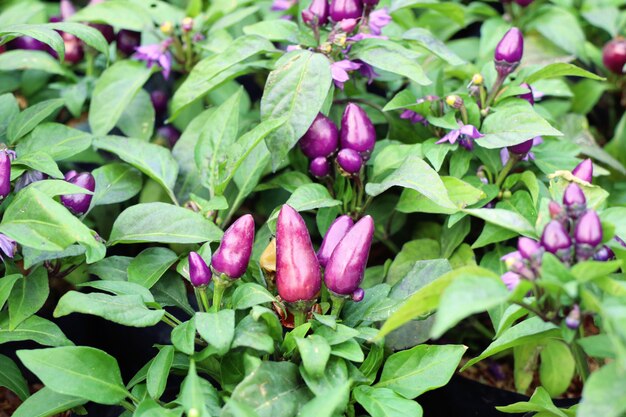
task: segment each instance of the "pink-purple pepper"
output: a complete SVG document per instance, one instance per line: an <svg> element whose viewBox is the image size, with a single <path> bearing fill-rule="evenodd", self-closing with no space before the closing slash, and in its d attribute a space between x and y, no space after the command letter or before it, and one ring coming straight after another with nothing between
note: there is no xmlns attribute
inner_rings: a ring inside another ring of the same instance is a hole
<svg viewBox="0 0 626 417"><path fill-rule="evenodd" d="M223 274L232 279L240 278L246 271L251 255L254 242L255 226L253 217L249 214L241 217L236 221L225 231L219 247L212 257L211 262L211 267L216 274Z"/></svg>
<svg viewBox="0 0 626 417"><path fill-rule="evenodd" d="M206 287L210 283L212 276L211 272L209 268L203 258L196 252L190 252L188 256L189 266L189 272L190 280L192 285L197 288L202 287Z"/></svg>
<svg viewBox="0 0 626 417"><path fill-rule="evenodd" d="M523 55L524 41L521 31L518 28L514 27L509 29L497 45L494 54L494 58L496 70L501 77L505 77L514 71L520 63Z"/></svg>
<svg viewBox="0 0 626 417"><path fill-rule="evenodd" d="M608 42L604 47L602 51L602 59L604 64L607 69L616 74L623 74L626 63L626 39L619 37Z"/></svg>
<svg viewBox="0 0 626 417"><path fill-rule="evenodd" d="M343 114L341 122L340 145L342 149L351 149L358 152L366 162L375 146L376 138L376 133L373 125L366 112L361 107L354 103L349 103L346 107Z"/></svg>
<svg viewBox="0 0 626 417"><path fill-rule="evenodd" d="M600 219L594 210L588 210L577 221L574 231L574 236L576 243L576 251L577 259L581 260L585 260L593 256L596 248L602 241L603 237L603 231Z"/></svg>
<svg viewBox="0 0 626 417"><path fill-rule="evenodd" d="M314 176L320 178L330 175L331 169L331 164L329 160L325 157L317 157L310 161L309 169L310 173Z"/></svg>
<svg viewBox="0 0 626 417"><path fill-rule="evenodd" d="M570 251L572 244L572 239L562 223L556 220L552 220L545 227L541 237L541 243L545 250L551 253L559 255L565 251Z"/></svg>
<svg viewBox="0 0 626 417"><path fill-rule="evenodd" d="M349 175L355 175L359 173L363 164L363 159L360 154L356 151L350 148L346 148L339 151L337 155L337 163L340 168L344 172Z"/></svg>
<svg viewBox="0 0 626 417"><path fill-rule="evenodd" d="M339 22L345 19L357 19L361 17L363 13L363 5L362 0L331 0L330 4L329 13L331 19L335 22Z"/></svg>
<svg viewBox="0 0 626 417"><path fill-rule="evenodd" d="M593 164L591 159L585 159L576 166L572 171L572 175L586 182L591 183L593 178Z"/></svg>
<svg viewBox="0 0 626 417"><path fill-rule="evenodd" d="M299 144L302 151L308 158L313 159L319 157L327 157L336 151L338 144L338 139L339 135L338 130L334 122L323 114L319 112L309 128L299 141Z"/></svg>
<svg viewBox="0 0 626 417"><path fill-rule="evenodd" d="M350 216L343 215L334 220L334 221L326 232L321 245L317 253L317 257L319 262L322 267L326 267L327 263L336 247L339 243L353 226L354 222Z"/></svg>
<svg viewBox="0 0 626 417"><path fill-rule="evenodd" d="M313 26L319 26L328 24L329 10L329 5L328 0L312 0L308 8L302 11L303 21L307 24Z"/></svg>
<svg viewBox="0 0 626 417"><path fill-rule="evenodd" d="M2 201L10 194L11 188L11 156L7 150L0 150L0 201Z"/></svg>
<svg viewBox="0 0 626 417"><path fill-rule="evenodd" d="M563 204L565 207L568 215L574 219L578 218L581 214L585 212L586 208L586 198L582 190L578 184L571 182L566 188L563 197Z"/></svg>
<svg viewBox="0 0 626 417"><path fill-rule="evenodd" d="M89 194L69 194L60 196L61 203L73 213L77 215L80 215L88 211L93 195ZM83 188L94 193L96 184L95 179L90 172L77 173L70 171L70 177L65 179L68 182Z"/></svg>

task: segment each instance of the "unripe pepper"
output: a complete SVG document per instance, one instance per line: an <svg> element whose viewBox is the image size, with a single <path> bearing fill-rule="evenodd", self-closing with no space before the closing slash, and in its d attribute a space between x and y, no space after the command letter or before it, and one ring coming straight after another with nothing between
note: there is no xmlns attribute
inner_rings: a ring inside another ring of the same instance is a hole
<svg viewBox="0 0 626 417"><path fill-rule="evenodd" d="M255 233L253 217L249 214L241 217L230 226L225 232L219 247L212 257L211 265L215 273L225 275L231 279L236 279L241 277L246 271L251 256Z"/></svg>
<svg viewBox="0 0 626 417"><path fill-rule="evenodd" d="M572 171L572 175L586 182L591 183L593 178L593 164L591 159L585 159L576 166Z"/></svg>
<svg viewBox="0 0 626 417"><path fill-rule="evenodd" d="M195 288L202 287L206 287L210 283L212 275L210 270L203 258L196 252L190 252L188 257L189 265L189 274L191 283Z"/></svg>
<svg viewBox="0 0 626 417"><path fill-rule="evenodd" d="M494 58L496 70L500 76L505 77L515 70L521 61L523 54L524 40L521 32L518 28L513 27L505 34L496 47Z"/></svg>
<svg viewBox="0 0 626 417"><path fill-rule="evenodd" d="M322 267L326 267L328 261L337 245L354 225L352 218L344 214L333 221L325 235L317 254L318 261Z"/></svg>
<svg viewBox="0 0 626 417"><path fill-rule="evenodd" d="M87 194L70 194L66 195L62 195L60 199L63 205L76 215L84 214L89 208L93 195ZM92 174L88 172L82 172L84 173L76 174L66 181L92 192L95 190L96 183Z"/></svg>
<svg viewBox="0 0 626 417"><path fill-rule="evenodd" d="M302 151L308 158L327 157L336 151L338 143L338 130L333 121L321 113L319 113L307 131L298 142Z"/></svg>
<svg viewBox="0 0 626 417"><path fill-rule="evenodd" d="M348 103L342 117L341 124L340 142L341 148L346 149L346 148L354 150L361 154L362 158L367 161L375 145L376 137L376 133L373 125L366 112L360 107L353 103Z"/></svg>
<svg viewBox="0 0 626 417"><path fill-rule="evenodd" d="M362 0L331 0L329 14L331 18L334 22L338 22L344 19L357 19L361 17L363 12L363 7Z"/></svg>

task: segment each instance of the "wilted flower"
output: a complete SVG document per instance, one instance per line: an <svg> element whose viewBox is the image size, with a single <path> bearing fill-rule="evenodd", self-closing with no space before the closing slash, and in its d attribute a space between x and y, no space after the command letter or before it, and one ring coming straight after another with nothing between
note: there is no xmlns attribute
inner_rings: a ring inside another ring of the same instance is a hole
<svg viewBox="0 0 626 417"><path fill-rule="evenodd" d="M483 137L484 135L480 133L476 127L468 124L466 125L459 121L458 120L459 129L454 129L449 132L438 141L435 143L439 144L447 142L454 144L459 140L459 144L468 150L473 150L474 145L473 140Z"/></svg>
<svg viewBox="0 0 626 417"><path fill-rule="evenodd" d="M412 124L421 123L426 126L428 123L427 119L422 115L414 111L407 109L401 113L400 118L403 119L409 120Z"/></svg>
<svg viewBox="0 0 626 417"><path fill-rule="evenodd" d="M172 56L168 49L172 43L172 39L167 39L160 43L141 46L136 48L135 58L141 60L146 61L148 68L151 68L154 64L158 64L162 67L162 71L164 78L168 78L171 70Z"/></svg>
<svg viewBox="0 0 626 417"><path fill-rule="evenodd" d="M340 60L342 61L337 61L331 64L331 71L332 77L334 81L335 86L343 90L343 86L345 82L349 80L348 71L352 71L357 70L361 67L361 64L353 62L349 60Z"/></svg>
<svg viewBox="0 0 626 417"><path fill-rule="evenodd" d="M388 12L387 8L384 8L373 11L371 14L370 12L368 24L371 33L375 35L381 35L382 29L390 23L392 19Z"/></svg>
<svg viewBox="0 0 626 417"><path fill-rule="evenodd" d="M272 4L271 9L273 11L284 11L289 9L294 6L297 2L297 0L274 0Z"/></svg>
<svg viewBox="0 0 626 417"><path fill-rule="evenodd" d="M16 242L12 239L5 235L0 233L0 249L8 258L13 258L17 248ZM0 259L4 259L3 258L0 254Z"/></svg>

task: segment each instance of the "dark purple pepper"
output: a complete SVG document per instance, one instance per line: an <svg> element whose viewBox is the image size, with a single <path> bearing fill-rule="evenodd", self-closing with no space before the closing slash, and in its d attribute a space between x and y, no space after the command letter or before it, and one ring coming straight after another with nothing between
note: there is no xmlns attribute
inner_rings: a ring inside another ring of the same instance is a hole
<svg viewBox="0 0 626 417"><path fill-rule="evenodd" d="M371 244L374 232L374 223L371 216L365 216L354 225L337 245L327 263L324 276L324 280L329 291L337 295L351 296L358 290L363 278L368 259Z"/></svg>
<svg viewBox="0 0 626 417"><path fill-rule="evenodd" d="M515 3L522 7L526 7L532 3L533 3L534 0L515 0Z"/></svg>
<svg viewBox="0 0 626 417"><path fill-rule="evenodd" d="M551 219L559 219L563 214L563 209L558 203L554 201L550 201L549 205L548 207Z"/></svg>
<svg viewBox="0 0 626 417"><path fill-rule="evenodd" d="M54 15L56 16L51 16L49 19L49 23L56 23L63 22L63 18L59 15Z"/></svg>
<svg viewBox="0 0 626 417"><path fill-rule="evenodd" d="M120 30L117 35L117 49L122 53L127 56L133 54L136 47L140 46L141 42L141 33L139 32L127 30Z"/></svg>
<svg viewBox="0 0 626 417"><path fill-rule="evenodd" d="M526 88L530 91L527 93L525 93L518 96L520 98L525 100L532 105L536 104L535 103L534 98L533 91L532 87L528 84L527 83L524 83L520 84L520 87Z"/></svg>
<svg viewBox="0 0 626 417"><path fill-rule="evenodd" d="M280 210L277 222L276 233L276 284L279 295L284 301L294 303L300 301L307 301L316 299L321 287L321 271L305 222L297 211L285 204Z"/></svg>
<svg viewBox="0 0 626 417"><path fill-rule="evenodd" d="M27 36L23 36L14 39L7 44L7 49L12 50L22 50L45 51L48 49L48 46L44 43L34 38Z"/></svg>
<svg viewBox="0 0 626 417"><path fill-rule="evenodd" d="M605 245L604 245L598 249L593 255L593 259L597 261L603 261L601 262L608 261L614 259L615 259L615 255L611 248Z"/></svg>
<svg viewBox="0 0 626 417"><path fill-rule="evenodd" d="M166 139L170 146L170 147L174 147L177 142L181 136L181 133L175 128L171 125L165 125L158 128L156 133L158 137L162 137L162 138Z"/></svg>
<svg viewBox="0 0 626 417"><path fill-rule="evenodd" d="M518 240L518 250L521 256L525 259L530 260L534 258L541 253L541 244L536 241L526 237L520 237Z"/></svg>
<svg viewBox="0 0 626 417"><path fill-rule="evenodd" d="M109 45L110 44L115 40L115 33L113 27L109 25L105 24L94 23L90 23L89 26L99 31L103 36Z"/></svg>
<svg viewBox="0 0 626 417"><path fill-rule="evenodd" d="M560 251L570 249L572 243L571 238L561 223L556 220L551 220L546 226L541 237L541 245L549 252L555 254Z"/></svg>
<svg viewBox="0 0 626 417"><path fill-rule="evenodd" d="M308 8L302 12L302 16L305 23L309 25L317 25L319 26L328 24L329 7L328 0L312 0Z"/></svg>
<svg viewBox="0 0 626 417"><path fill-rule="evenodd" d="M368 160L371 153L374 148L376 140L376 133L373 125L366 112L360 107L353 103L348 103L342 117L341 123L340 144L343 149L348 148L356 151L360 153L364 160Z"/></svg>
<svg viewBox="0 0 626 417"><path fill-rule="evenodd" d="M603 48L602 55L603 62L606 68L612 72L618 74L622 74L623 72L624 65L626 65L626 39L619 37L608 42Z"/></svg>
<svg viewBox="0 0 626 417"><path fill-rule="evenodd" d="M348 174L353 175L359 173L361 168L363 165L363 160L358 152L354 150L350 149L342 149L337 156L337 162L339 166L342 170Z"/></svg>
<svg viewBox="0 0 626 417"><path fill-rule="evenodd" d="M225 232L219 247L212 257L211 265L215 273L224 274L231 279L236 279L242 276L246 271L251 255L254 242L255 226L253 217L249 214L241 217L230 226Z"/></svg>
<svg viewBox="0 0 626 417"><path fill-rule="evenodd" d="M308 158L327 157L336 151L338 143L338 130L333 121L321 113L319 113L307 131L298 142L302 151Z"/></svg>
<svg viewBox="0 0 626 417"><path fill-rule="evenodd" d="M513 27L505 34L496 47L494 57L496 69L499 75L503 77L506 76L515 70L521 61L523 54L524 40L521 32L518 28Z"/></svg>
<svg viewBox="0 0 626 417"><path fill-rule="evenodd" d="M362 0L363 4L365 5L372 6L376 6L379 2L379 0Z"/></svg>
<svg viewBox="0 0 626 417"><path fill-rule="evenodd" d="M0 153L0 201L4 200L9 194L11 190L11 159L9 153L5 150L1 150Z"/></svg>
<svg viewBox="0 0 626 417"><path fill-rule="evenodd" d="M311 174L318 178L325 177L329 175L331 171L331 166L330 162L327 158L323 157L317 157L311 161L309 168Z"/></svg>
<svg viewBox="0 0 626 417"><path fill-rule="evenodd" d="M519 144L507 147L507 148L511 153L519 155L524 155L528 153L532 148L534 139L530 139L530 140L523 142Z"/></svg>
<svg viewBox="0 0 626 417"><path fill-rule="evenodd" d="M354 225L352 218L346 215L344 215L337 218L331 225L325 235L321 245L317 253L317 257L319 262L322 267L326 267L328 261L337 245Z"/></svg>
<svg viewBox="0 0 626 417"><path fill-rule="evenodd" d="M563 203L569 216L575 219L585 212L586 208L586 198L582 190L578 184L574 183L570 183L565 190L563 197Z"/></svg>
<svg viewBox="0 0 626 417"><path fill-rule="evenodd" d="M86 194L69 194L67 195L62 195L60 199L63 205L76 215L84 214L89 208L92 199L92 195ZM95 180L92 174L88 172L83 172L70 178L67 182L71 183L92 192L95 190Z"/></svg>
<svg viewBox="0 0 626 417"><path fill-rule="evenodd" d="M589 210L581 216L576 225L574 235L577 244L583 244L595 247L602 242L603 234L601 222L597 214L594 210Z"/></svg>
<svg viewBox="0 0 626 417"><path fill-rule="evenodd" d="M593 176L593 164L591 159L586 159L581 162L572 170L572 174L576 177L591 184Z"/></svg>
<svg viewBox="0 0 626 417"><path fill-rule="evenodd" d="M15 182L14 189L15 193L19 192L19 191L32 183L43 180L48 178L48 176L39 171L35 170L28 170L18 178Z"/></svg>
<svg viewBox="0 0 626 417"><path fill-rule="evenodd" d="M155 111L158 116L162 116L166 114L169 99L168 95L165 91L159 90L153 90L150 94L151 101L155 110Z"/></svg>
<svg viewBox="0 0 626 417"><path fill-rule="evenodd" d="M338 22L345 19L357 19L361 17L363 12L363 5L362 0L331 0L329 14L331 18L334 22Z"/></svg>
<svg viewBox="0 0 626 417"><path fill-rule="evenodd" d="M61 33L64 41L65 53L65 61L71 64L76 64L83 60L84 54L84 50L83 45L81 40L75 36L68 33Z"/></svg>
<svg viewBox="0 0 626 417"><path fill-rule="evenodd" d="M196 252L190 252L188 257L189 265L189 273L191 284L195 287L205 287L210 283L212 275L210 270L203 258Z"/></svg>
<svg viewBox="0 0 626 417"><path fill-rule="evenodd" d="M581 320L581 314L579 306L575 304L570 311L565 320L565 323L568 328L572 330L576 330L580 326Z"/></svg>

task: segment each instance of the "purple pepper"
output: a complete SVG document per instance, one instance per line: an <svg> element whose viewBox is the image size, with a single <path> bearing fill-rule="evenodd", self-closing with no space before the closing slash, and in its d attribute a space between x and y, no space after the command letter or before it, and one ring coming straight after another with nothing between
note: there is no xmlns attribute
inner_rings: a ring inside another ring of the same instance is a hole
<svg viewBox="0 0 626 417"><path fill-rule="evenodd" d="M361 156L357 151L351 149L345 148L338 152L337 158L337 162L340 168L348 174L353 175L359 173L361 168L363 165L363 160Z"/></svg>
<svg viewBox="0 0 626 417"><path fill-rule="evenodd" d="M565 323L568 328L572 330L576 330L580 326L581 320L581 314L579 306L575 304L570 311L565 320Z"/></svg>
<svg viewBox="0 0 626 417"><path fill-rule="evenodd" d="M532 87L528 84L527 83L524 83L520 84L520 87L526 88L530 91L528 93L520 94L518 97L521 99L525 100L532 105L536 104L535 103L534 98L533 91Z"/></svg>
<svg viewBox="0 0 626 417"><path fill-rule="evenodd" d="M604 245L598 249L593 255L593 259L597 261L603 261L601 262L608 261L614 259L615 259L615 255L611 248L605 245Z"/></svg>
<svg viewBox="0 0 626 417"><path fill-rule="evenodd" d="M23 174L15 181L14 188L15 193L19 192L19 191L32 183L43 180L49 177L45 174L36 170L28 170Z"/></svg>
<svg viewBox="0 0 626 417"><path fill-rule="evenodd" d="M254 220L250 213L241 217L230 226L225 232L219 247L212 257L211 261L211 265L214 271L219 274L224 274L231 279L236 279L241 277L246 271L251 255L254 242L255 228Z"/></svg>
<svg viewBox="0 0 626 417"><path fill-rule="evenodd" d="M11 159L9 153L5 150L1 150L0 153L0 201L3 201L9 194L11 190Z"/></svg>
<svg viewBox="0 0 626 417"><path fill-rule="evenodd" d="M507 147L507 148L511 153L519 155L524 155L528 153L531 149L532 148L534 139L531 139L526 141L519 144Z"/></svg>
<svg viewBox="0 0 626 417"><path fill-rule="evenodd" d="M65 53L65 61L71 64L76 64L83 60L84 54L84 50L83 45L81 40L75 36L66 32L62 33L62 37L64 41ZM56 55L56 53L52 55Z"/></svg>
<svg viewBox="0 0 626 417"><path fill-rule="evenodd" d="M494 56L495 66L498 73L501 77L505 77L515 70L521 61L523 54L524 40L521 32L518 28L513 27L505 34L496 47Z"/></svg>
<svg viewBox="0 0 626 417"><path fill-rule="evenodd" d="M318 157L327 157L336 151L338 143L338 130L333 121L321 113L319 113L307 131L299 141L300 148L307 157L312 159Z"/></svg>
<svg viewBox="0 0 626 417"><path fill-rule="evenodd" d="M376 133L373 125L366 112L360 107L353 103L348 103L342 117L341 124L340 142L341 148L347 148L352 149L360 153L364 160L368 160L371 153L374 148L376 139Z"/></svg>
<svg viewBox="0 0 626 417"><path fill-rule="evenodd" d="M576 225L574 235L577 245L583 244L584 245L588 245L594 248L602 242L603 234L601 222L597 214L594 210L588 210L581 216Z"/></svg>
<svg viewBox="0 0 626 417"><path fill-rule="evenodd" d="M75 170L71 170L65 173L64 178L65 181L69 181L69 180L74 177L79 173Z"/></svg>
<svg viewBox="0 0 626 417"><path fill-rule="evenodd" d="M545 227L541 239L542 246L549 252L555 254L558 252L571 249L571 238L562 224L556 220L551 220Z"/></svg>
<svg viewBox="0 0 626 417"><path fill-rule="evenodd" d="M508 271L501 276L501 279L509 291L513 291L519 284L522 278L520 274L510 271Z"/></svg>
<svg viewBox="0 0 626 417"><path fill-rule="evenodd" d="M41 51L45 51L49 48L46 44L34 38L27 36L21 36L7 43L7 49L12 50L26 50Z"/></svg>
<svg viewBox="0 0 626 417"><path fill-rule="evenodd" d="M585 212L586 208L586 198L581 188L575 183L570 183L565 190L563 197L563 203L569 216L575 219Z"/></svg>
<svg viewBox="0 0 626 417"><path fill-rule="evenodd" d="M330 162L327 158L323 157L318 157L313 159L310 164L309 169L312 175L319 178L325 177L329 175L331 170L331 166Z"/></svg>
<svg viewBox="0 0 626 417"><path fill-rule="evenodd" d="M141 44L141 33L139 32L127 30L120 30L118 33L116 38L117 42L117 49L122 53L127 56L132 54L135 52L135 48Z"/></svg>
<svg viewBox="0 0 626 417"><path fill-rule="evenodd" d="M591 184L593 176L593 165L592 160L588 158L579 163L572 171L572 175Z"/></svg>
<svg viewBox="0 0 626 417"><path fill-rule="evenodd" d="M612 40L603 47L602 55L603 63L607 69L616 74L622 74L624 65L626 65L626 39L619 37Z"/></svg>
<svg viewBox="0 0 626 417"><path fill-rule="evenodd" d="M515 3L522 7L526 7L532 3L533 3L534 0L515 0Z"/></svg>
<svg viewBox="0 0 626 417"><path fill-rule="evenodd" d="M167 140L170 146L170 147L174 147L177 142L181 136L181 132L171 125L165 125L157 129L156 135L163 138Z"/></svg>
<svg viewBox="0 0 626 417"><path fill-rule="evenodd" d="M162 116L167 113L167 108L169 99L168 95L165 91L159 90L155 90L150 93L150 98L156 113L158 116Z"/></svg>
<svg viewBox="0 0 626 417"><path fill-rule="evenodd" d="M105 24L94 23L90 23L89 26L99 31L103 36L109 45L110 44L115 40L115 33L113 27L109 25Z"/></svg>
<svg viewBox="0 0 626 417"><path fill-rule="evenodd" d="M534 258L541 253L542 248L540 243L532 239L525 237L520 237L518 240L518 251L523 258L529 260Z"/></svg>
<svg viewBox="0 0 626 417"><path fill-rule="evenodd" d="M312 0L308 8L302 12L302 16L305 23L309 25L314 25L319 26L328 24L329 7L328 0Z"/></svg>
<svg viewBox="0 0 626 417"><path fill-rule="evenodd" d="M189 265L189 273L191 284L195 287L205 287L210 283L212 275L210 270L203 258L196 252L190 252L188 257Z"/></svg>
<svg viewBox="0 0 626 417"><path fill-rule="evenodd" d="M368 259L371 244L374 232L374 223L371 216L365 216L354 225L337 245L334 250L326 266L324 278L327 288L333 293L337 295L352 296L358 289L363 279Z"/></svg>
<svg viewBox="0 0 626 417"><path fill-rule="evenodd" d="M361 17L363 13L363 5L362 0L331 0L329 14L331 18L334 22L338 22L345 19L357 19Z"/></svg>
<svg viewBox="0 0 626 417"><path fill-rule="evenodd" d="M76 215L84 214L89 208L92 199L92 195L86 194L69 194L67 195L62 195L60 199L63 205ZM70 178L67 182L71 183L92 192L95 190L95 180L92 174L88 172L83 172Z"/></svg>
<svg viewBox="0 0 626 417"><path fill-rule="evenodd" d="M352 218L346 215L343 215L334 220L334 221L329 228L324 237L321 245L317 253L317 259L322 267L326 267L328 261L337 245L354 225Z"/></svg>
<svg viewBox="0 0 626 417"><path fill-rule="evenodd" d="M76 13L76 10L74 6L70 0L60 0L60 13L62 20L66 20L68 19Z"/></svg>
<svg viewBox="0 0 626 417"><path fill-rule="evenodd" d="M280 210L277 222L276 235L276 284L279 295L284 301L292 303L316 299L321 287L321 276L320 267L305 222L297 211L285 203Z"/></svg>

